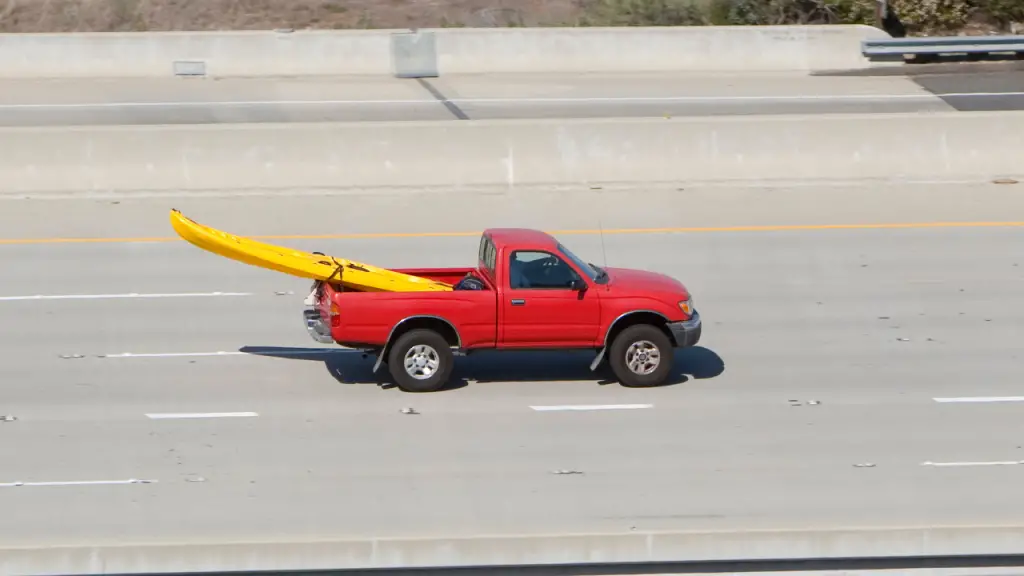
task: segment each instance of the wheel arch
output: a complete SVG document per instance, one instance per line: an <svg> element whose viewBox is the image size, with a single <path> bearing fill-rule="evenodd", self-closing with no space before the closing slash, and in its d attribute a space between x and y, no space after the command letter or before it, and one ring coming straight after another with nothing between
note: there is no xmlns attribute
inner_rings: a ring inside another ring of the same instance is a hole
<svg viewBox="0 0 1024 576"><path fill-rule="evenodd" d="M674 337L667 325L670 322L666 316L656 311L647 309L634 310L624 313L619 316L610 324L605 336L603 343L604 348L610 347L616 336L628 327L640 324L646 324L656 326L666 335L673 346L678 345Z"/></svg>
<svg viewBox="0 0 1024 576"><path fill-rule="evenodd" d="M415 315L404 318L394 325L389 333L384 345L381 349L373 369L375 373L390 352L396 340L409 331L416 329L428 329L436 332L442 336L451 347L458 349L462 346L461 336L453 323L442 317L433 315Z"/></svg>

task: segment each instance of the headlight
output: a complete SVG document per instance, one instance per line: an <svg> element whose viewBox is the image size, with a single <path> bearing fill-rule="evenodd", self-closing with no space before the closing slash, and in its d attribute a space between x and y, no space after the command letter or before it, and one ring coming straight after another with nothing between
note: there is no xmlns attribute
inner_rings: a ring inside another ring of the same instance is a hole
<svg viewBox="0 0 1024 576"><path fill-rule="evenodd" d="M692 295L691 297L678 303L679 308L688 316L692 316L693 312L693 300Z"/></svg>

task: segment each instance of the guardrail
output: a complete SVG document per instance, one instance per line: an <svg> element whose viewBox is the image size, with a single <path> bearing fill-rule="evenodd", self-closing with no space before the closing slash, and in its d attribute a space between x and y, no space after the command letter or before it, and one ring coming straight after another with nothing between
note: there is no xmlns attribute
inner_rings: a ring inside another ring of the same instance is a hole
<svg viewBox="0 0 1024 576"><path fill-rule="evenodd" d="M908 55L919 61L933 60L938 55L964 55L975 58L997 54L1015 55L1016 59L1024 59L1024 35L1005 35L1003 36L966 36L894 38L868 39L862 41L862 55L872 61L904 60Z"/></svg>

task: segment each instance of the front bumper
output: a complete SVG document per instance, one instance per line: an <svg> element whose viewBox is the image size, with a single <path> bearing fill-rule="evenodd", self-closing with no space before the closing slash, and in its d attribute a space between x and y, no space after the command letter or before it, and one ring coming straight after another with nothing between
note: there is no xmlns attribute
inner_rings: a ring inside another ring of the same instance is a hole
<svg viewBox="0 0 1024 576"><path fill-rule="evenodd" d="M682 348L695 346L700 340L702 327L700 315L695 309L690 319L684 321L668 323L668 327L674 338L677 347Z"/></svg>

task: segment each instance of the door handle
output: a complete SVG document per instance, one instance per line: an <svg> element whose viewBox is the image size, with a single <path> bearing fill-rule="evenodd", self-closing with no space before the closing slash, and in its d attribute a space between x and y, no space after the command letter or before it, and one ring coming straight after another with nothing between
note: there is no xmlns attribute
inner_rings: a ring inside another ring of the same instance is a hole
<svg viewBox="0 0 1024 576"><path fill-rule="evenodd" d="M523 299L512 299L510 303L514 306L521 306L525 305L525 300Z"/></svg>

